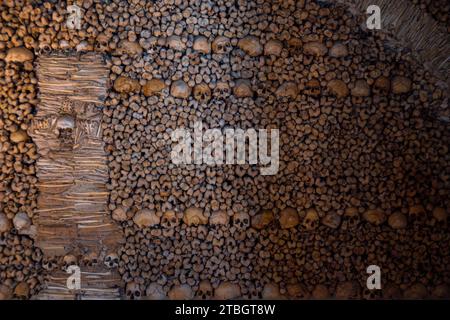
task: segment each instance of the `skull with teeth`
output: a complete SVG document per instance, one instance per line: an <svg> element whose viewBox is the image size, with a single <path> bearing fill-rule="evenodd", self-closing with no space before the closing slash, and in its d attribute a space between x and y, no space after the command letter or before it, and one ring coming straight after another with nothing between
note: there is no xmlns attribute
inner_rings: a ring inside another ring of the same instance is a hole
<svg viewBox="0 0 450 320"><path fill-rule="evenodd" d="M215 38L212 44L212 51L217 54L226 54L230 52L232 48L230 39L226 37L222 36L217 36L219 37Z"/></svg>
<svg viewBox="0 0 450 320"><path fill-rule="evenodd" d="M224 99L230 96L231 92L231 90L229 84L226 82L218 82L215 87L214 92L213 90L213 95L215 98Z"/></svg>
<svg viewBox="0 0 450 320"><path fill-rule="evenodd" d="M203 83L196 85L193 90L193 94L195 99L200 102L203 103L207 103L211 98L211 90L207 84L206 83Z"/></svg>
<svg viewBox="0 0 450 320"><path fill-rule="evenodd" d="M248 228L250 224L250 218L248 214L243 212L238 212L240 213L235 213L233 217L233 225L240 230L243 230Z"/></svg>
<svg viewBox="0 0 450 320"><path fill-rule="evenodd" d="M164 211L161 221L161 225L165 228L173 228L179 224L179 219L174 211L170 210L165 212Z"/></svg>
<svg viewBox="0 0 450 320"><path fill-rule="evenodd" d="M213 288L209 280L203 280L199 283L199 287L196 293L196 295L197 299L206 300L208 300L212 298L213 296Z"/></svg>
<svg viewBox="0 0 450 320"><path fill-rule="evenodd" d="M125 294L128 300L137 300L141 298L141 292L139 284L133 281L128 283L127 282Z"/></svg>
<svg viewBox="0 0 450 320"><path fill-rule="evenodd" d="M119 258L117 254L118 253L111 252L113 253L110 253L105 257L104 262L105 266L111 269L118 267L119 263Z"/></svg>

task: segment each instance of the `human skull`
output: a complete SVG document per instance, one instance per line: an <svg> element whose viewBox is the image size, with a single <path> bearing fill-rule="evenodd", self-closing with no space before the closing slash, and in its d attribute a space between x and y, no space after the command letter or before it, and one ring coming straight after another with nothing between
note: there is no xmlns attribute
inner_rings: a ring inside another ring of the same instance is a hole
<svg viewBox="0 0 450 320"><path fill-rule="evenodd" d="M168 296L170 300L190 300L193 298L194 294L191 287L190 286L186 284L181 284L183 285L176 285L172 287L168 293Z"/></svg>
<svg viewBox="0 0 450 320"><path fill-rule="evenodd" d="M330 92L339 98L344 98L349 95L349 90L346 84L346 83L341 80L337 79L332 79L334 80L329 81L327 85Z"/></svg>
<svg viewBox="0 0 450 320"><path fill-rule="evenodd" d="M145 96L147 97L160 94L162 90L164 90L166 86L164 80L154 78L146 82L146 84L142 87L142 91Z"/></svg>
<svg viewBox="0 0 450 320"><path fill-rule="evenodd" d="M447 211L443 208L442 208L436 207L438 208L434 208L432 213L433 217L439 225L443 226L447 225L447 221L448 217Z"/></svg>
<svg viewBox="0 0 450 320"><path fill-rule="evenodd" d="M13 291L11 287L5 284L0 284L0 301L5 300L10 300L13 296Z"/></svg>
<svg viewBox="0 0 450 320"><path fill-rule="evenodd" d="M186 49L186 45L179 36L174 35L167 38L166 43L168 47L174 50L181 51L185 50Z"/></svg>
<svg viewBox="0 0 450 320"><path fill-rule="evenodd" d="M342 227L345 229L352 229L356 227L360 222L360 215L358 209L353 207L349 207L344 211Z"/></svg>
<svg viewBox="0 0 450 320"><path fill-rule="evenodd" d="M119 263L119 258L117 254L118 253L112 252L105 257L104 262L105 266L111 269L118 267Z"/></svg>
<svg viewBox="0 0 450 320"><path fill-rule="evenodd" d="M304 50L305 54L315 56L324 56L327 52L328 50L326 46L320 42L314 41L312 42L307 42L304 46Z"/></svg>
<svg viewBox="0 0 450 320"><path fill-rule="evenodd" d="M24 47L17 47L13 48L10 48L7 53L6 57L4 58L6 62L17 62L22 63L33 59L34 56L32 51Z"/></svg>
<svg viewBox="0 0 450 320"><path fill-rule="evenodd" d="M134 56L141 55L143 51L143 50L139 43L126 40L122 40L119 44L118 46L118 50L119 54L126 54L130 56Z"/></svg>
<svg viewBox="0 0 450 320"><path fill-rule="evenodd" d="M13 224L15 229L20 232L29 230L31 226L31 220L25 212L20 212L16 214L13 219Z"/></svg>
<svg viewBox="0 0 450 320"><path fill-rule="evenodd" d="M356 282L350 281L345 281L347 282L342 282L337 285L336 289L336 293L335 295L337 299L345 300L350 299L357 299L359 296L359 286Z"/></svg>
<svg viewBox="0 0 450 320"><path fill-rule="evenodd" d="M90 252L82 256L82 264L85 266L91 267L97 265L98 263L98 257L97 253L93 252Z"/></svg>
<svg viewBox="0 0 450 320"><path fill-rule="evenodd" d="M209 84L203 83L196 85L193 90L193 94L195 99L200 102L203 103L207 103L211 98L211 90L208 85Z"/></svg>
<svg viewBox="0 0 450 320"><path fill-rule="evenodd" d="M356 80L352 89L351 88L351 92L352 96L357 97L366 97L370 95L370 88L366 80L362 79L358 79L360 80Z"/></svg>
<svg viewBox="0 0 450 320"><path fill-rule="evenodd" d="M280 300L286 298L280 293L278 285L274 283L269 283L265 285L262 292L262 299L267 300Z"/></svg>
<svg viewBox="0 0 450 320"><path fill-rule="evenodd" d="M43 258L42 265L43 269L48 270L46 271L51 271L55 269L56 268L58 264L55 257L48 257L44 259Z"/></svg>
<svg viewBox="0 0 450 320"><path fill-rule="evenodd" d="M96 38L96 42L95 47L96 51L100 52L104 52L109 50L109 46L108 45L110 41L111 38L112 37L104 33L100 33Z"/></svg>
<svg viewBox="0 0 450 320"><path fill-rule="evenodd" d="M165 212L164 211L161 221L161 225L165 228L172 228L178 225L179 224L179 220L175 212L170 210Z"/></svg>
<svg viewBox="0 0 450 320"><path fill-rule="evenodd" d="M194 225L207 224L208 220L208 218L204 215L203 211L199 208L194 207L186 208L183 218L184 223L190 226L190 225Z"/></svg>
<svg viewBox="0 0 450 320"><path fill-rule="evenodd" d="M224 211L217 211L212 213L209 219L209 224L212 225L228 225L229 221L229 217L228 214Z"/></svg>
<svg viewBox="0 0 450 320"><path fill-rule="evenodd" d="M238 47L243 51L250 56L255 57L261 55L263 52L263 47L260 42L258 38L254 36L247 36L244 38L240 39L238 43Z"/></svg>
<svg viewBox="0 0 450 320"><path fill-rule="evenodd" d="M262 290L258 290L258 289L254 283L248 283L242 290L242 296L244 299L253 300L262 299Z"/></svg>
<svg viewBox="0 0 450 320"><path fill-rule="evenodd" d="M153 282L154 283L150 283L146 289L146 298L150 300L163 300L167 297L166 296L165 292L162 286L157 283Z"/></svg>
<svg viewBox="0 0 450 320"><path fill-rule="evenodd" d="M304 92L306 95L313 96L317 96L321 94L321 90L320 83L317 79L312 79L306 82L308 83L305 84L305 88Z"/></svg>
<svg viewBox="0 0 450 320"><path fill-rule="evenodd" d="M182 99L186 99L190 96L191 92L191 88L183 81L182 80L178 80L172 83L170 92L173 97Z"/></svg>
<svg viewBox="0 0 450 320"><path fill-rule="evenodd" d="M420 300L424 299L428 296L428 292L426 287L421 283L416 283L412 285L409 288L404 291L404 298L405 298L409 300Z"/></svg>
<svg viewBox="0 0 450 320"><path fill-rule="evenodd" d="M440 284L438 285L432 289L431 297L434 299L443 299L448 300L450 297L450 291L448 285L444 284Z"/></svg>
<svg viewBox="0 0 450 320"><path fill-rule="evenodd" d="M238 80L237 80L233 89L233 92L236 97L241 98L249 97L253 96L253 93L250 81L245 79L240 79Z"/></svg>
<svg viewBox="0 0 450 320"><path fill-rule="evenodd" d="M159 224L160 222L160 217L157 216L155 210L145 209L144 209L137 211L133 219L134 223L140 228L151 227Z"/></svg>
<svg viewBox="0 0 450 320"><path fill-rule="evenodd" d="M302 299L307 299L311 296L306 288L306 287L299 283L291 283L293 284L288 284L287 283L286 288L288 295L291 299L297 299L295 300Z"/></svg>
<svg viewBox="0 0 450 320"><path fill-rule="evenodd" d="M229 38L222 36L217 36L219 37L215 38L212 44L212 49L213 53L220 54L226 54L230 52L232 48L231 46L231 42Z"/></svg>
<svg viewBox="0 0 450 320"><path fill-rule="evenodd" d="M264 228L270 224L274 219L273 211L269 210L262 210L260 213L252 217L251 222L252 227L256 229L260 230Z"/></svg>
<svg viewBox="0 0 450 320"><path fill-rule="evenodd" d="M219 284L219 286L215 289L214 294L214 296L216 300L226 300L235 299L241 296L241 290L239 285L234 283L228 282L223 282Z"/></svg>
<svg viewBox="0 0 450 320"><path fill-rule="evenodd" d="M213 92L213 96L216 98L218 98L223 99L229 97L231 93L231 90L229 84L226 82L218 82L215 87Z"/></svg>
<svg viewBox="0 0 450 320"><path fill-rule="evenodd" d="M286 97L288 97L294 99L297 97L298 93L298 88L296 83L288 81L279 86L275 93L276 96L281 98Z"/></svg>
<svg viewBox="0 0 450 320"><path fill-rule="evenodd" d="M196 297L197 299L206 300L210 300L213 296L213 288L209 280L202 280L199 284L199 285L198 289L196 293Z"/></svg>
<svg viewBox="0 0 450 320"><path fill-rule="evenodd" d="M388 221L389 226L393 228L394 229L402 229L406 228L407 224L407 219L405 215L403 213L399 212L395 212L389 216Z"/></svg>
<svg viewBox="0 0 450 320"><path fill-rule="evenodd" d="M235 213L233 217L233 224L237 229L242 230L246 229L249 227L250 223L250 218L248 214L243 212L238 212L240 213Z"/></svg>
<svg viewBox="0 0 450 320"><path fill-rule="evenodd" d="M74 266L77 265L77 259L74 255L70 254L63 256L63 258L62 269L66 271L70 266Z"/></svg>
<svg viewBox="0 0 450 320"><path fill-rule="evenodd" d="M342 43L335 43L330 50L330 56L336 58L340 58L344 57L348 55L348 50L346 45Z"/></svg>
<svg viewBox="0 0 450 320"><path fill-rule="evenodd" d="M318 213L315 209L311 208L306 211L306 213L305 217L302 224L302 225L306 230L310 231L316 229L319 225L319 217Z"/></svg>
<svg viewBox="0 0 450 320"><path fill-rule="evenodd" d="M75 127L75 120L71 115L67 114L62 114L64 115L59 116L56 122L56 128L60 133L60 130L71 129L72 131Z"/></svg>
<svg viewBox="0 0 450 320"><path fill-rule="evenodd" d="M139 300L141 297L141 292L139 284L133 281L128 283L127 282L125 294L128 300Z"/></svg>
<svg viewBox="0 0 450 320"><path fill-rule="evenodd" d="M125 208L125 207L121 205L112 211L112 218L116 221L121 222L127 220L127 208Z"/></svg>
<svg viewBox="0 0 450 320"><path fill-rule="evenodd" d="M311 294L312 298L315 299L319 300L328 299L330 296L330 294L328 289L325 285L319 284L315 286Z"/></svg>
<svg viewBox="0 0 450 320"><path fill-rule="evenodd" d="M324 216L321 220L322 224L328 227L333 229L337 229L340 225L341 221L341 216L334 212L330 212Z"/></svg>
<svg viewBox="0 0 450 320"><path fill-rule="evenodd" d="M411 90L412 82L410 79L403 76L397 76L392 79L391 87L394 94L403 94L407 93Z"/></svg>
<svg viewBox="0 0 450 320"><path fill-rule="evenodd" d="M141 87L139 81L128 77L123 76L119 76L114 82L113 86L115 90L116 91L120 93L126 93L137 92L139 91Z"/></svg>
<svg viewBox="0 0 450 320"><path fill-rule="evenodd" d="M411 221L416 222L420 222L424 221L426 217L426 213L424 207L421 205L414 205L409 207L409 217Z"/></svg>
<svg viewBox="0 0 450 320"><path fill-rule="evenodd" d="M379 209L370 209L372 210L368 210L363 213L363 218L368 222L374 225L380 225L385 221L386 217L383 211Z"/></svg>
<svg viewBox="0 0 450 320"><path fill-rule="evenodd" d="M280 56L281 53L283 48L283 43L282 45L281 41L272 39L267 42L264 47L264 54L267 55Z"/></svg>
<svg viewBox="0 0 450 320"><path fill-rule="evenodd" d="M6 232L7 232L11 229L11 225L12 226L10 221L4 213L0 213L0 234Z"/></svg>
<svg viewBox="0 0 450 320"><path fill-rule="evenodd" d="M30 288L27 282L19 282L21 283L17 284L14 290L14 297L20 300L24 300L28 299L30 292Z"/></svg>
<svg viewBox="0 0 450 320"><path fill-rule="evenodd" d="M198 51L204 54L209 54L211 51L211 44L207 38L203 36L198 36L194 39L193 48L196 51Z"/></svg>
<svg viewBox="0 0 450 320"><path fill-rule="evenodd" d="M287 229L295 227L299 224L299 216L296 209L288 207L280 211L280 215L279 222L282 229Z"/></svg>

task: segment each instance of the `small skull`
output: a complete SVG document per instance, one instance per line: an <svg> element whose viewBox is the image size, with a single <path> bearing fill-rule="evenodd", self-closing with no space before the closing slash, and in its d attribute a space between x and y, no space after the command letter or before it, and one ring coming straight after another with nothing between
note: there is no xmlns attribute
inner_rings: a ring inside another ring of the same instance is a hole
<svg viewBox="0 0 450 320"><path fill-rule="evenodd" d="M98 257L97 253L93 252L89 252L82 257L82 264L89 267L96 266L98 263Z"/></svg>
<svg viewBox="0 0 450 320"><path fill-rule="evenodd" d="M372 210L368 210L363 213L363 218L368 222L372 224L377 226L382 224L385 221L386 217L383 211L379 209L370 209Z"/></svg>
<svg viewBox="0 0 450 320"><path fill-rule="evenodd" d="M228 225L229 221L229 217L228 214L224 211L217 211L212 213L209 219L209 224L212 225Z"/></svg>
<svg viewBox="0 0 450 320"><path fill-rule="evenodd" d="M166 297L166 295L162 286L157 283L150 283L146 289L146 298L150 300L164 300Z"/></svg>
<svg viewBox="0 0 450 320"><path fill-rule="evenodd" d="M186 284L182 284L182 285L174 285L168 293L168 296L170 300L190 300L192 299L194 294L191 287L190 286Z"/></svg>
<svg viewBox="0 0 450 320"><path fill-rule="evenodd" d="M231 92L231 90L229 84L226 82L218 82L213 92L213 95L215 98L224 99L230 96Z"/></svg>
<svg viewBox="0 0 450 320"><path fill-rule="evenodd" d="M360 80L356 80L352 89L351 90L351 94L352 96L361 98L366 97L370 95L370 88L366 80L362 79L358 79Z"/></svg>
<svg viewBox="0 0 450 320"><path fill-rule="evenodd" d="M336 289L336 293L335 295L337 299L345 299L343 300L352 299L358 299L359 295L359 286L356 282L350 281L345 281L347 282L342 282L337 285Z"/></svg>
<svg viewBox="0 0 450 320"><path fill-rule="evenodd" d="M168 47L174 50L180 51L184 51L186 49L186 45L181 39L179 36L174 35L169 37L168 36L166 43Z"/></svg>
<svg viewBox="0 0 450 320"><path fill-rule="evenodd" d="M18 231L21 232L29 230L31 226L31 220L25 212L19 212L14 216L13 221L14 228Z"/></svg>
<svg viewBox="0 0 450 320"><path fill-rule="evenodd" d="M342 43L335 43L330 50L330 56L336 58L340 58L344 57L348 55L348 50L346 45Z"/></svg>
<svg viewBox="0 0 450 320"><path fill-rule="evenodd" d="M320 83L317 79L312 79L306 82L305 87L304 93L309 96L318 96L321 94L321 90Z"/></svg>
<svg viewBox="0 0 450 320"><path fill-rule="evenodd" d="M279 222L282 229L287 229L295 227L299 224L299 216L297 212L298 211L293 208L286 208L282 210L281 209L280 215Z"/></svg>
<svg viewBox="0 0 450 320"><path fill-rule="evenodd" d="M264 47L264 54L267 55L280 56L283 48L283 45L281 41L272 39L267 42Z"/></svg>
<svg viewBox="0 0 450 320"><path fill-rule="evenodd" d="M311 208L306 211L306 215L303 221L302 225L306 230L310 231L316 229L319 225L319 217L318 213L315 209Z"/></svg>
<svg viewBox="0 0 450 320"><path fill-rule="evenodd" d="M260 230L268 226L274 220L274 216L271 210L263 210L262 212L252 217L251 222L252 227L256 229Z"/></svg>
<svg viewBox="0 0 450 320"><path fill-rule="evenodd" d="M161 219L157 216L155 210L143 209L136 212L136 213L133 219L134 223L140 228L151 227L159 224Z"/></svg>
<svg viewBox="0 0 450 320"><path fill-rule="evenodd" d="M29 285L25 282L21 282L15 287L14 292L14 297L20 300L24 300L28 299L30 293L30 289Z"/></svg>
<svg viewBox="0 0 450 320"><path fill-rule="evenodd" d="M132 282L127 283L126 288L126 296L128 300L139 300L141 297L141 292L139 284L135 283L137 282L132 281Z"/></svg>
<svg viewBox="0 0 450 320"><path fill-rule="evenodd" d="M235 96L239 98L252 97L253 95L253 93L250 81L245 79L240 79L238 80L237 80L233 89L233 92Z"/></svg>
<svg viewBox="0 0 450 320"><path fill-rule="evenodd" d="M290 284L286 285L286 289L289 297L292 299L297 299L295 300L302 299L309 299L310 295L310 294L306 288L302 284L298 283L292 283L294 284Z"/></svg>
<svg viewBox="0 0 450 320"><path fill-rule="evenodd" d="M360 222L360 215L358 209L353 207L350 207L345 210L343 217L343 221L342 226L345 229L343 230L352 229L358 226Z"/></svg>
<svg viewBox="0 0 450 320"><path fill-rule="evenodd" d="M239 285L234 283L228 282L223 282L215 289L214 294L214 296L216 300L226 300L235 299L241 296L241 290Z"/></svg>
<svg viewBox="0 0 450 320"><path fill-rule="evenodd" d="M222 36L217 36L219 37L215 38L212 44L212 49L213 53L220 54L226 54L230 52L232 48L230 39L226 37Z"/></svg>
<svg viewBox="0 0 450 320"><path fill-rule="evenodd" d="M74 266L77 265L77 259L74 255L70 254L66 255L65 255L63 259L62 269L66 271L70 266Z"/></svg>
<svg viewBox="0 0 450 320"><path fill-rule="evenodd" d="M196 293L196 295L197 299L206 300L210 300L213 296L213 288L209 280L203 280L199 283L199 287Z"/></svg>
<svg viewBox="0 0 450 320"><path fill-rule="evenodd" d="M313 56L319 56L317 57L324 56L327 52L328 50L326 46L320 42L319 42L313 41L315 42L307 42L304 46L304 50L305 54Z"/></svg>
<svg viewBox="0 0 450 320"><path fill-rule="evenodd" d="M57 261L55 257L51 257L49 258L44 258L42 262L42 266L46 271L50 271L54 270L57 266L58 265Z"/></svg>
<svg viewBox="0 0 450 320"><path fill-rule="evenodd" d="M334 212L330 212L321 219L322 224L328 227L333 229L337 229L340 225L341 221L341 217L336 213Z"/></svg>
<svg viewBox="0 0 450 320"><path fill-rule="evenodd" d="M161 225L165 228L173 228L178 225L179 225L179 220L175 212L170 210L171 211L168 211L164 212L161 220Z"/></svg>
<svg viewBox="0 0 450 320"><path fill-rule="evenodd" d="M244 38L239 40L238 45L239 48L243 51L250 56L255 57L261 55L263 52L263 47L260 42L258 38L254 36L247 36Z"/></svg>
<svg viewBox="0 0 450 320"><path fill-rule="evenodd" d="M424 299L428 296L428 292L426 287L421 283L415 283L405 290L404 294L404 298L410 300L420 300Z"/></svg>
<svg viewBox="0 0 450 320"><path fill-rule="evenodd" d="M118 50L119 54L126 54L130 56L137 56L142 54L143 50L141 46L138 42L134 42L126 40L122 40L119 44L118 46Z"/></svg>
<svg viewBox="0 0 450 320"><path fill-rule="evenodd" d="M329 299L330 295L328 288L325 285L319 284L315 286L311 294L313 299L321 300L325 299Z"/></svg>
<svg viewBox="0 0 450 320"><path fill-rule="evenodd" d="M115 221L122 222L126 220L127 220L127 208L125 208L125 207L121 205L112 211L112 217Z"/></svg>
<svg viewBox="0 0 450 320"><path fill-rule="evenodd" d="M443 208L442 208L436 207L438 208L434 208L432 214L434 219L438 225L442 226L446 226L447 224L448 215L446 210Z"/></svg>
<svg viewBox="0 0 450 320"><path fill-rule="evenodd" d="M171 86L170 92L173 97L182 99L186 99L190 96L191 92L191 88L183 81L182 80L178 80L174 82L173 82Z"/></svg>
<svg viewBox="0 0 450 320"><path fill-rule="evenodd" d="M278 88L275 93L277 97L281 98L284 97L288 97L294 99L297 97L298 93L298 88L296 83L292 82L286 82L281 85Z"/></svg>
<svg viewBox="0 0 450 320"><path fill-rule="evenodd" d="M241 213L235 213L233 217L233 225L240 230L243 230L248 228L250 224L250 219L248 214L243 212L239 212Z"/></svg>
<svg viewBox="0 0 450 320"><path fill-rule="evenodd" d="M207 84L206 83L203 83L196 85L193 90L193 94L195 99L200 102L203 103L208 103L211 98L211 90Z"/></svg>
<svg viewBox="0 0 450 320"><path fill-rule="evenodd" d="M109 43L111 38L112 37L106 34L102 33L97 36L96 41L95 47L96 51L100 52L104 52L109 50Z"/></svg>
<svg viewBox="0 0 450 320"><path fill-rule="evenodd" d="M158 79L154 78L150 80L146 82L146 83L142 88L142 93L147 97L155 95L160 95L161 91L164 90L166 86L164 81L161 79Z"/></svg>
<svg viewBox="0 0 450 320"><path fill-rule="evenodd" d="M8 300L12 299L13 295L13 291L11 287L5 284L0 284L0 301L4 300Z"/></svg>
<svg viewBox="0 0 450 320"><path fill-rule="evenodd" d="M414 205L409 208L409 217L412 222L423 222L426 218L426 213L424 207L421 205Z"/></svg>
<svg viewBox="0 0 450 320"><path fill-rule="evenodd" d="M199 208L194 207L186 208L183 218L184 223L190 226L190 225L194 225L207 224L208 220L208 218L204 215L203 211Z"/></svg>
<svg viewBox="0 0 450 320"><path fill-rule="evenodd" d="M211 44L207 38L203 36L199 36L195 38L193 45L193 49L196 51L198 51L204 54L209 54L211 51Z"/></svg>
<svg viewBox="0 0 450 320"><path fill-rule="evenodd" d="M12 225L10 221L4 213L0 213L0 234L3 233L7 232L11 229Z"/></svg>
<svg viewBox="0 0 450 320"><path fill-rule="evenodd" d="M403 213L399 212L395 212L389 216L388 221L389 226L393 228L394 229L403 229L407 227L407 219L405 215Z"/></svg>
<svg viewBox="0 0 450 320"><path fill-rule="evenodd" d="M113 252L111 253L110 253L105 257L104 262L105 266L111 269L118 267L119 263L119 258L117 254L118 253Z"/></svg>
<svg viewBox="0 0 450 320"><path fill-rule="evenodd" d="M280 300L285 298L280 292L279 287L277 284L273 283L270 283L265 285L263 290L262 293L262 299L267 300Z"/></svg>

